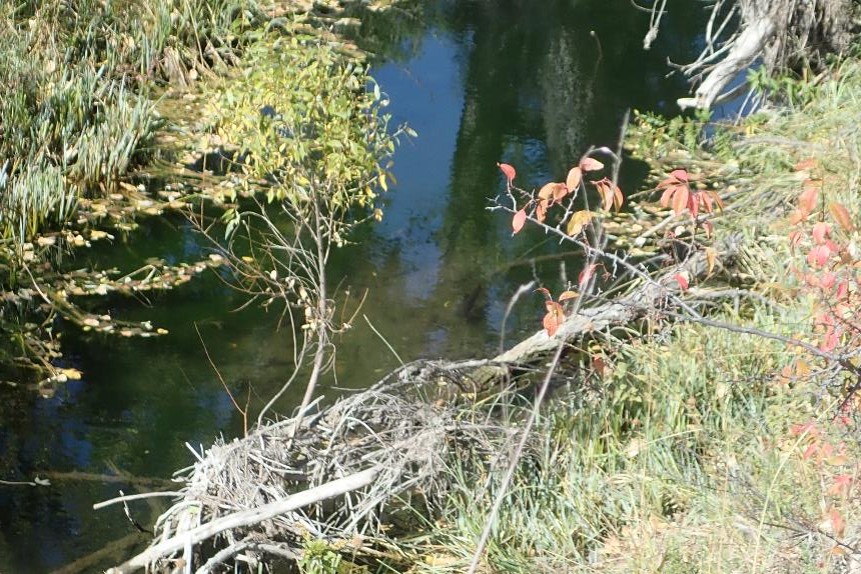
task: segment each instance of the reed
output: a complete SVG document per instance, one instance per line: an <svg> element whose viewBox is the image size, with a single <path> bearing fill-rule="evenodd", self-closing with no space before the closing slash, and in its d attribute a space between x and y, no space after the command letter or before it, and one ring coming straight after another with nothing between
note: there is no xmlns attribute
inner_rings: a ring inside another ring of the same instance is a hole
<svg viewBox="0 0 861 574"><path fill-rule="evenodd" d="M0 203L0 235L20 245L49 224L62 227L74 212L75 201L82 196L105 195L115 191L121 177L152 154L152 140L160 121L153 102L154 88L168 84L186 85L195 77L234 61L246 28L262 16L251 0L155 0L151 2L103 2L88 0L73 3L53 0L4 5L0 10L0 98L0 163L3 167Z"/></svg>

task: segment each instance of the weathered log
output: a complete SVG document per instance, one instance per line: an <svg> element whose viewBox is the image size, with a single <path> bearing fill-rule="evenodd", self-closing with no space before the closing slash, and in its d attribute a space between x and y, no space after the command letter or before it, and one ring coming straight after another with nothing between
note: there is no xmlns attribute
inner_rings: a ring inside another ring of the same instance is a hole
<svg viewBox="0 0 861 574"><path fill-rule="evenodd" d="M680 98L677 102L682 109L691 108L709 109L716 103L726 88L738 74L747 68L762 52L773 36L777 28L776 23L769 17L763 17L747 26L734 42L733 47L729 54L711 70L697 89L694 98Z"/></svg>
<svg viewBox="0 0 861 574"><path fill-rule="evenodd" d="M490 389L498 381L510 376L512 367L531 363L555 351L560 341L572 343L589 333L632 323L671 304L671 298L680 294L681 288L675 276L685 271L691 279L691 283L706 276L709 272L709 262L704 252L696 252L684 262L668 269L656 278L648 281L621 298L598 306L581 309L567 318L552 338L542 329L494 358L489 364L479 367L472 372L470 377L476 389ZM724 241L720 253L720 258L725 260L737 253L739 246L739 237L732 236Z"/></svg>

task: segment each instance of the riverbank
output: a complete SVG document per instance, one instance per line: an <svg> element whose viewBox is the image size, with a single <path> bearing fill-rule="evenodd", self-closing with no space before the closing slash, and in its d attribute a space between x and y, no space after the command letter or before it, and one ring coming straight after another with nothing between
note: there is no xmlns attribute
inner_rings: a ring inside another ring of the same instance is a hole
<svg viewBox="0 0 861 574"><path fill-rule="evenodd" d="M635 324L594 321L600 298L574 312L570 322L593 318L592 328L575 332L559 327L571 348L559 366L551 360L552 397L543 405L508 482L504 475L547 368L547 354L519 358L512 386L501 394L474 389L476 367L511 368L497 362L418 362L397 370L371 389L335 403L315 415L262 426L242 441L212 446L189 473L181 501L163 516L163 524L175 524L198 541L239 520L246 540L229 544L210 563L259 549L256 515L232 508L265 508L292 500L286 493L314 486L300 496L313 502L334 497L334 512L297 513L269 530L269 551L292 555L306 571L337 571L361 563L409 572L464 572L472 562L480 571L653 572L844 572L859 558L855 542L860 523L856 482L861 450L856 434L857 329L853 323L859 290L856 280L859 152L854 102L861 94L861 64L850 58L813 83L785 83L793 91L769 94L777 105L731 125L707 125L700 121L639 116L630 127L626 145L653 168L656 183L676 169L690 174L689 194L717 191L726 206L707 218L713 227L707 237L702 220L692 240L690 213L660 208L654 189L627 194L635 217L606 215L613 233L607 253L633 245L646 254L661 255L653 276L667 275L665 303L650 302ZM263 459L296 475L271 504L237 488L264 470L241 461ZM162 526L168 534L159 545L120 568L124 572L181 549L176 529ZM679 268L679 240L705 263L700 274ZM476 548L497 500L501 500L485 550L474 563ZM233 499L230 511L211 504L213 500ZM186 509L205 508L190 525ZM731 256L714 249L732 239ZM330 534L307 537L304 530ZM363 537L352 534L363 523Z"/></svg>
<svg viewBox="0 0 861 574"><path fill-rule="evenodd" d="M708 127L697 121L638 117L626 141L633 155L650 163L656 183L678 168L689 171L700 189L714 189L723 196L727 208L713 220L715 241L737 233L742 239L740 252L732 260L718 261L708 279L691 284L683 299L709 320L705 322L690 317L653 324L645 334L619 338L610 332L596 338L601 367L569 380L538 419L527 454L517 468L478 570L496 572L851 572L861 557L856 542L861 521L857 481L861 450L857 436L855 352L859 332L854 325L856 303L857 225L861 211L858 99L861 95L861 63L851 58L812 81L788 81L769 95L776 104L734 125ZM460 572L469 564L501 483L504 466L475 461L445 473L456 486L440 518L406 547L422 550L415 572ZM670 232L688 218L653 210L660 193L638 192L643 209L632 209ZM621 229L625 246L643 242ZM485 468L481 477L464 469ZM528 413L521 412L511 420L514 425Z"/></svg>

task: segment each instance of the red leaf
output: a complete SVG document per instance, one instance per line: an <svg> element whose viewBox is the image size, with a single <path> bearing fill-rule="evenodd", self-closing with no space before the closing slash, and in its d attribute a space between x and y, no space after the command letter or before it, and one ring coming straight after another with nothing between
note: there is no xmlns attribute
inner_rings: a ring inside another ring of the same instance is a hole
<svg viewBox="0 0 861 574"><path fill-rule="evenodd" d="M834 476L832 484L827 491L827 494L839 495L847 493L853 481L853 477L851 475L843 474Z"/></svg>
<svg viewBox="0 0 861 574"><path fill-rule="evenodd" d="M605 361L603 357L599 355L592 356L592 368L598 376L598 377L603 378L607 370L607 366Z"/></svg>
<svg viewBox="0 0 861 574"><path fill-rule="evenodd" d="M823 244L829 236L831 232L831 226L824 222L817 222L813 227L811 234L813 239L815 243L819 244Z"/></svg>
<svg viewBox="0 0 861 574"><path fill-rule="evenodd" d="M841 281L838 285L835 295L837 300L842 300L848 296L849 285L847 281Z"/></svg>
<svg viewBox="0 0 861 574"><path fill-rule="evenodd" d="M688 207L691 213L692 219L696 220L697 216L698 218L700 203L700 193L690 193L688 200Z"/></svg>
<svg viewBox="0 0 861 574"><path fill-rule="evenodd" d="M585 157L580 161L579 166L582 170L584 172L601 170L605 166L601 162L590 157Z"/></svg>
<svg viewBox="0 0 861 574"><path fill-rule="evenodd" d="M821 289L829 290L835 285L836 281L836 274L831 272L824 272L819 279L819 285Z"/></svg>
<svg viewBox="0 0 861 574"><path fill-rule="evenodd" d="M660 199L660 205L665 208L670 206L672 200L672 196L675 191L675 185L671 186L667 186Z"/></svg>
<svg viewBox="0 0 861 574"><path fill-rule="evenodd" d="M825 334L821 343L819 347L823 352L830 352L834 350L839 343L839 335L833 328L829 328L829 329Z"/></svg>
<svg viewBox="0 0 861 574"><path fill-rule="evenodd" d="M510 185L516 177L516 171L514 167L508 164L502 163L497 163L498 166L503 173L507 179Z"/></svg>
<svg viewBox="0 0 861 574"><path fill-rule="evenodd" d="M805 217L811 214L816 208L818 198L819 188L811 183L810 184L806 183L803 191L799 197L799 209Z"/></svg>
<svg viewBox="0 0 861 574"><path fill-rule="evenodd" d="M679 273L674 276L674 278L683 292L689 290L689 281L685 274Z"/></svg>
<svg viewBox="0 0 861 574"><path fill-rule="evenodd" d="M525 209L521 209L515 213L512 222L513 234L517 233L523 228L526 221L527 215Z"/></svg>
<svg viewBox="0 0 861 574"><path fill-rule="evenodd" d="M579 274L578 279L578 283L582 289L590 280L594 274L598 264L593 263L586 266Z"/></svg>
<svg viewBox="0 0 861 574"><path fill-rule="evenodd" d="M815 245L810 251L807 256L807 261L809 265L816 267L823 267L827 262L831 254L831 251L827 245Z"/></svg>
<svg viewBox="0 0 861 574"><path fill-rule="evenodd" d="M678 181L687 183L689 180L689 175L687 171L683 169L678 169L671 172L670 176L678 180Z"/></svg>
<svg viewBox="0 0 861 574"><path fill-rule="evenodd" d="M570 170L567 176L566 183L567 188L570 192L574 192L579 186L582 180L582 171L580 167L576 166Z"/></svg>

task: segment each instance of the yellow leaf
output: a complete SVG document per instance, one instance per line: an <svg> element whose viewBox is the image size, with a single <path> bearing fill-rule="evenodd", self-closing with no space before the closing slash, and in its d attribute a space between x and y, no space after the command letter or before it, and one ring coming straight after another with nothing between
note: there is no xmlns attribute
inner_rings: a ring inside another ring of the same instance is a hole
<svg viewBox="0 0 861 574"><path fill-rule="evenodd" d="M80 380L82 375L81 371L73 368L61 369L61 374L65 375L67 379L72 380Z"/></svg>
<svg viewBox="0 0 861 574"><path fill-rule="evenodd" d="M596 213L588 210L583 210L574 213L569 220L566 229L567 234L571 236L576 236L583 230L585 226L589 224Z"/></svg>
<svg viewBox="0 0 861 574"><path fill-rule="evenodd" d="M568 290L561 293L558 299L559 303L579 297L579 294L570 290Z"/></svg>
<svg viewBox="0 0 861 574"><path fill-rule="evenodd" d="M715 249L711 247L706 247L705 252L707 263L707 274L710 276L714 269L717 257L717 254Z"/></svg>

